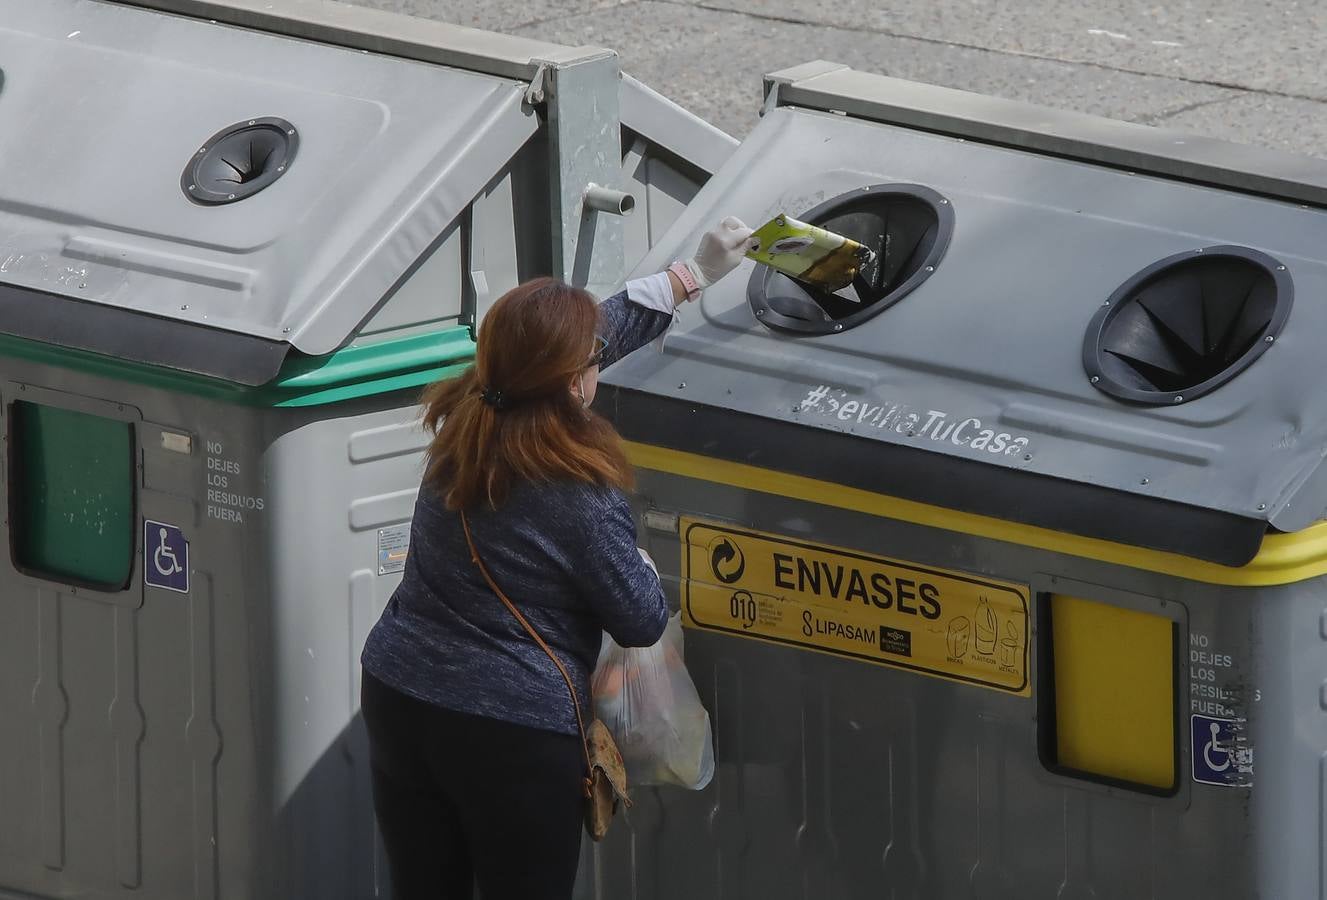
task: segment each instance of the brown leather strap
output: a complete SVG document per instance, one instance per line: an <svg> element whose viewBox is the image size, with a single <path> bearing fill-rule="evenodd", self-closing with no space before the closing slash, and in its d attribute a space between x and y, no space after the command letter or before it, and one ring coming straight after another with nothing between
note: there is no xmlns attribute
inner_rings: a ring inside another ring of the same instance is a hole
<svg viewBox="0 0 1327 900"><path fill-rule="evenodd" d="M587 735L577 694L571 677L560 659L497 584L478 552L465 514L462 510L460 515L464 533L472 559L489 587L498 597L539 647L545 652L561 674L568 688L575 710L577 723L581 736L587 769L586 790L588 795L593 777L593 768L590 758Z"/></svg>

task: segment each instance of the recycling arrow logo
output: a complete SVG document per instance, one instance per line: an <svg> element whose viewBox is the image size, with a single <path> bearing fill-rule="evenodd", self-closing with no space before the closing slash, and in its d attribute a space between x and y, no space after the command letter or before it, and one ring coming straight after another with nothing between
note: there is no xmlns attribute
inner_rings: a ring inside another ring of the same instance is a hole
<svg viewBox="0 0 1327 900"><path fill-rule="evenodd" d="M726 536L720 536L709 545L710 565L716 579L723 584L733 584L741 578L745 570L745 558L739 546Z"/></svg>

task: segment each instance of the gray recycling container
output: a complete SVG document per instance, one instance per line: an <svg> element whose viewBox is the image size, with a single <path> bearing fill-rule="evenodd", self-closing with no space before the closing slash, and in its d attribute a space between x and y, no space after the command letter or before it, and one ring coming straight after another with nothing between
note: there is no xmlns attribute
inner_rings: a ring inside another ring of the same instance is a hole
<svg viewBox="0 0 1327 900"><path fill-rule="evenodd" d="M152 2L138 6L88 0L0 0L0 431L4 436L5 561L0 570L0 898L361 898L386 895L384 869L375 842L362 726L356 726L360 645L400 578L425 439L417 424L419 387L469 364L473 326L496 296L527 277L553 272L602 292L615 287L658 231L666 227L733 142L620 73L611 51L561 47L321 2ZM627 223L581 204L588 184L630 187L638 207Z"/></svg>
<svg viewBox="0 0 1327 900"><path fill-rule="evenodd" d="M683 898L1311 898L1326 893L1322 823L1327 812L1327 603L1327 402L1318 384L1327 316L1327 163L879 77L820 62L768 77L764 119L643 260L643 273L686 251L718 214L760 223L781 212L826 224L874 247L880 261L843 293L815 292L750 262L685 310L661 353L634 356L608 372L598 401L628 439L638 468L642 532L685 619L689 666L713 719L718 769L706 791L638 790L627 827L600 846L586 897Z"/></svg>

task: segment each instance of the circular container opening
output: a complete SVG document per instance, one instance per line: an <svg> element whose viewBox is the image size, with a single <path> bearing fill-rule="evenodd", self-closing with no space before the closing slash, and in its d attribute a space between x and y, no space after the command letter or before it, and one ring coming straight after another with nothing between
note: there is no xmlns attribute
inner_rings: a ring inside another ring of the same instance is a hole
<svg viewBox="0 0 1327 900"><path fill-rule="evenodd" d="M269 117L250 120L231 126L219 132L203 144L186 166L181 178L181 186L185 194L194 202L205 205L224 205L250 197L274 183L289 170L298 149L299 137L293 125L283 119Z"/></svg>
<svg viewBox="0 0 1327 900"><path fill-rule="evenodd" d="M1293 296L1293 283L1285 267L1268 255L1245 247L1217 246L1171 256L1149 266L1124 283L1097 312L1089 326L1083 349L1085 369L1095 387L1117 398L1141 403L1175 405L1207 394L1244 370L1273 343L1288 318Z"/></svg>
<svg viewBox="0 0 1327 900"><path fill-rule="evenodd" d="M861 324L904 298L934 272L949 245L955 219L951 203L935 191L920 185L887 184L868 187L835 197L795 218L826 228L865 245L876 254L873 263L863 268L848 286L834 293L809 285L762 265L757 265L748 284L748 300L759 321L776 330L806 334L839 333Z"/></svg>

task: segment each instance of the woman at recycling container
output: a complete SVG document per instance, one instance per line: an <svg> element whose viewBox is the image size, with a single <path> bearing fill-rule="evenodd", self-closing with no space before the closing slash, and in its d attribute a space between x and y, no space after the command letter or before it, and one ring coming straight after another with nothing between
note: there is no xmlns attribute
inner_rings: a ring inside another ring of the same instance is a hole
<svg viewBox="0 0 1327 900"><path fill-rule="evenodd" d="M424 425L433 435L411 528L410 549L403 580L369 636L363 654L362 709L368 732L375 808L397 900L470 900L476 883L484 900L566 900L572 895L580 849L585 761L575 709L562 674L489 587L469 552L462 518L489 573L567 669L584 714L589 715L589 683L604 631L623 646L650 646L661 637L669 614L656 571L638 547L628 496L632 475L621 440L610 424L591 410L600 370L665 333L679 305L734 269L752 245L751 230L731 216L703 237L693 258L636 281L598 305L588 292L545 277L521 284L496 301L479 328L475 364L463 376L429 386L424 396Z"/></svg>

